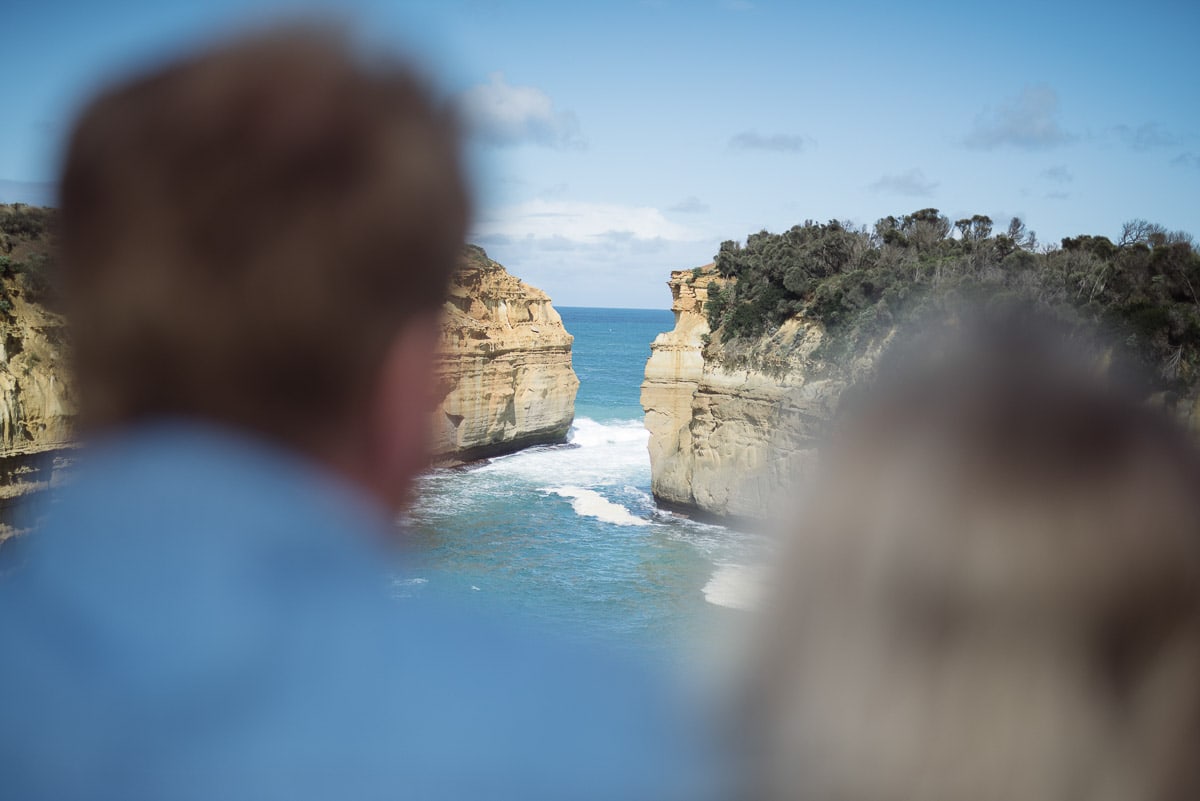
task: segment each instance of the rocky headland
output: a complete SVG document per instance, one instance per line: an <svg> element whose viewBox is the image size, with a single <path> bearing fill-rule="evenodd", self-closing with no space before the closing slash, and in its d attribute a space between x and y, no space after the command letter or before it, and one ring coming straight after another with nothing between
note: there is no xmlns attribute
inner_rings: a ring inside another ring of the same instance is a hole
<svg viewBox="0 0 1200 801"><path fill-rule="evenodd" d="M710 265L699 269L672 272L670 282L675 328L658 336L652 344L641 394L649 440L653 495L661 506L701 517L750 521L761 519L778 502L780 494L813 464L820 437L853 373L834 369L814 357L824 337L824 327L817 321L797 317L786 322L768 336L727 349L714 339L704 310L711 291L719 291L725 283ZM869 370L869 355L857 369Z"/></svg>
<svg viewBox="0 0 1200 801"><path fill-rule="evenodd" d="M883 355L901 336L953 322L962 309L989 313L1009 307L1034 309L1083 339L1103 343L1095 358L1108 369L1129 369L1148 402L1162 406L1192 431L1200 431L1200 256L1189 235L1136 220L1126 225L1118 241L1092 236L1065 238L1059 247L1039 247L1033 234L1014 218L1005 233L993 233L991 220L980 215L954 223L931 208L883 219L872 230L838 222L806 223L781 234L755 233L744 244L725 242L713 265L670 273L674 327L652 343L641 395L649 441L653 493L659 505L701 517L749 522L767 519L814 464L820 442L833 423L848 389L868 388Z"/></svg>
<svg viewBox="0 0 1200 801"><path fill-rule="evenodd" d="M445 306L438 374L443 397L433 420L435 453L438 464L457 464L534 445L564 442L572 421L578 381L571 367L571 340L547 294L510 275L478 247L467 247ZM18 497L46 487L70 461L75 400L67 364L65 319L55 311L51 283L56 211L16 204L0 206L0 540L12 533L6 512Z"/></svg>
<svg viewBox="0 0 1200 801"><path fill-rule="evenodd" d="M579 383L571 365L572 336L566 331L547 294L511 275L480 248L469 245L445 306L438 376L445 394L434 416L435 452L439 464L461 463L537 445L564 442L574 416L574 402Z"/></svg>

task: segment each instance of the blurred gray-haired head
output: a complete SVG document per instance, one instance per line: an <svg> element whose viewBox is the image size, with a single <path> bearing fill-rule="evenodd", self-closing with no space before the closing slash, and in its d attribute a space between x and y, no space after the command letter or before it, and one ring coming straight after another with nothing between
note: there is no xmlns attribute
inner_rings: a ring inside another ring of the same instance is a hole
<svg viewBox="0 0 1200 801"><path fill-rule="evenodd" d="M767 614L748 719L756 797L858 801L1000 801L1136 801L1200 798L1200 516L1200 456L1187 435L1099 373L1102 351L1028 322L973 330L959 326L911 345L858 401L832 438L801 512L787 527L792 536L776 575L777 591Z"/></svg>

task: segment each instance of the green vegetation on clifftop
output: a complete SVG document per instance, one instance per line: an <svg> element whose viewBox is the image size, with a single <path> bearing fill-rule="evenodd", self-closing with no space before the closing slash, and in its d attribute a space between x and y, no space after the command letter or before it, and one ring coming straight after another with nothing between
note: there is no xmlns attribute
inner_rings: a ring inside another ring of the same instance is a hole
<svg viewBox="0 0 1200 801"><path fill-rule="evenodd" d="M56 212L52 209L27 206L19 203L10 205L0 204L0 315L9 316L13 308L14 297L23 295L28 302L41 304L52 303L54 296L51 283L52 265L54 254L54 231Z"/></svg>
<svg viewBox="0 0 1200 801"><path fill-rule="evenodd" d="M952 314L960 308L1032 307L1121 347L1152 374L1160 388L1193 394L1200 382L1200 257L1189 236L1138 219L1125 225L1116 243L1104 236L1068 237L1059 246L1039 248L1034 234L1015 217L1004 232L995 233L991 219L981 215L952 222L935 209L923 209L907 215L880 219L871 231L834 220L824 224L809 221L777 235L763 231L749 236L744 246L727 240L715 258L716 271L728 282L710 289L706 312L716 340L733 344L770 334L791 317L801 315L824 325L827 335L820 357L835 363L858 352L868 342L893 330Z"/></svg>

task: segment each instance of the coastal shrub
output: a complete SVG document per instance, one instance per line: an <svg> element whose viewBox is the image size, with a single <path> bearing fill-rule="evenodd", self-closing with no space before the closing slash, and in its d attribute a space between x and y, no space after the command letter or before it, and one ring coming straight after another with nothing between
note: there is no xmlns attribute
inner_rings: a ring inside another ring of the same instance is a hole
<svg viewBox="0 0 1200 801"><path fill-rule="evenodd" d="M35 303L51 304L56 297L54 290L54 285L51 277L53 268L52 259L47 253L34 253L22 262L15 262L12 266L13 270L19 277L20 285L28 300Z"/></svg>
<svg viewBox="0 0 1200 801"><path fill-rule="evenodd" d="M728 301L725 291L715 284L710 284L708 288L708 294L704 309L711 329L715 330L722 322Z"/></svg>
<svg viewBox="0 0 1200 801"><path fill-rule="evenodd" d="M14 236L32 239L39 239L45 231L49 215L48 211L42 208L26 206L22 204L14 204L8 208L0 207L0 232Z"/></svg>
<svg viewBox="0 0 1200 801"><path fill-rule="evenodd" d="M928 208L904 215L881 218L870 230L834 220L824 224L809 221L778 234L761 231L750 235L744 244L726 240L714 258L718 274L730 280L724 289L711 288L705 309L714 338L725 344L769 334L799 312L824 324L827 334L822 354L850 354L867 339L941 312L961 302L992 310L1032 305L1077 328L1096 331L1127 346L1135 358L1166 381L1185 389L1200 383L1200 256L1189 234L1140 221L1127 223L1117 243L1105 236L1087 235L1063 238L1059 247L1038 248L1036 235L1017 217L1000 233L987 215L965 217L953 223L936 209Z"/></svg>

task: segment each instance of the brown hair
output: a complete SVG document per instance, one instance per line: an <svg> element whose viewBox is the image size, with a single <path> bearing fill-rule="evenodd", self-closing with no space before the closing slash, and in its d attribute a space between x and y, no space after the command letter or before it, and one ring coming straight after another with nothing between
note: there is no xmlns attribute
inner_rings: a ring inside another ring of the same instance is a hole
<svg viewBox="0 0 1200 801"><path fill-rule="evenodd" d="M70 316L85 427L106 427L161 415L195 415L244 426L300 444L313 441L361 411L391 340L414 315L438 310L461 249L469 209L455 120L410 71L392 61L360 59L341 35L311 26L255 34L154 71L104 93L83 112L71 138L61 183L64 294Z"/></svg>

